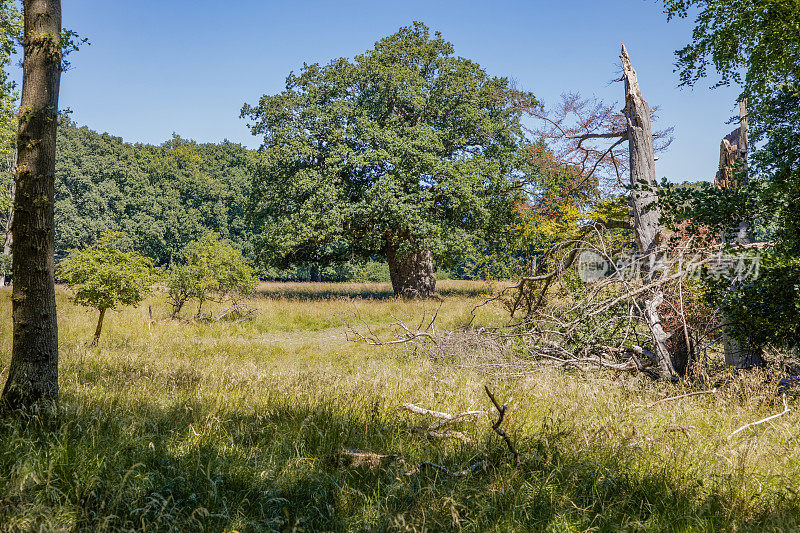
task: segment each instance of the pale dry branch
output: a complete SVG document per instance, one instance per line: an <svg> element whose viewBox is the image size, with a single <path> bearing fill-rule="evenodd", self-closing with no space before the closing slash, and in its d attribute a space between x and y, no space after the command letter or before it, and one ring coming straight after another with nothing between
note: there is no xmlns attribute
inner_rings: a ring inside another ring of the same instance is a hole
<svg viewBox="0 0 800 533"><path fill-rule="evenodd" d="M776 414L754 422L746 424L737 429L728 435L728 439L732 438L735 435L746 429L762 424L787 414L791 411L787 404L785 392L782 396L784 408L782 412Z"/></svg>

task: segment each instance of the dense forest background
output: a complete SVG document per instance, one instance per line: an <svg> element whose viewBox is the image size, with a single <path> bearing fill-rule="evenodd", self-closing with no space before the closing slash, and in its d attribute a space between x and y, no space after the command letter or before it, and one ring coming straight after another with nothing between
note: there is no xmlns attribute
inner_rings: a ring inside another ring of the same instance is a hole
<svg viewBox="0 0 800 533"><path fill-rule="evenodd" d="M217 143L198 143L176 135L159 146L128 142L107 133L99 133L64 116L59 127L56 172L56 227L55 246L56 260L64 258L69 252L97 242L105 231L124 232L132 248L152 258L157 265L168 266L181 261L188 245L212 231L231 242L257 270L259 277L266 280L389 281L389 272L386 263L378 258L366 261L355 259L346 262L319 264L306 262L278 267L257 253L256 238L246 214L252 185L249 169L254 151L227 140ZM473 251L445 270L438 269L439 278L479 279L508 277L514 273L514 267L528 255L530 246L525 246L512 230L507 237L488 244L476 235Z"/></svg>

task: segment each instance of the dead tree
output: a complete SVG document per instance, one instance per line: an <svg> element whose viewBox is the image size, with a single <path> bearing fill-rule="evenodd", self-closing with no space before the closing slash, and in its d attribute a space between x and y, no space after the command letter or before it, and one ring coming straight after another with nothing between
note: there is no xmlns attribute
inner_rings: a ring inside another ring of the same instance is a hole
<svg viewBox="0 0 800 533"><path fill-rule="evenodd" d="M623 44L621 54L625 92L625 114L627 121L626 135L629 143L630 181L632 188L630 200L638 249L643 255L658 260L664 240L664 229L660 222L660 212L655 188L657 184L655 169L655 159L651 121L651 111L640 90L636 73L632 66L626 49ZM668 339L662 324L659 308L664 300L663 290L656 288L645 298L644 305L645 314L651 333L655 352L663 378L676 375L668 348ZM644 273L649 281L654 274L651 270Z"/></svg>
<svg viewBox="0 0 800 533"><path fill-rule="evenodd" d="M747 101L744 99L739 102L739 126L721 140L719 167L715 177L715 184L716 188L737 189L747 183L748 152L748 140ZM760 353L748 349L726 331L729 322L723 317L722 323L723 329L722 339L726 365L736 368L745 368L762 365L763 361ZM746 221L741 221L733 238L734 242L740 245L749 245L754 241L749 227ZM726 235L721 235L722 242L726 241Z"/></svg>

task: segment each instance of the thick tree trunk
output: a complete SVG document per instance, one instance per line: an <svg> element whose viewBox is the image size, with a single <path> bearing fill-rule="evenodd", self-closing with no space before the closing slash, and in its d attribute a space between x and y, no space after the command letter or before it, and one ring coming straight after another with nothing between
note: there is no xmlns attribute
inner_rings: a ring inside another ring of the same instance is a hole
<svg viewBox="0 0 800 533"><path fill-rule="evenodd" d="M14 274L12 301L13 329L12 355L8 377L2 396L3 403L10 408L31 406L42 400L56 400L58 396L58 343L54 281L54 183L58 98L61 69L61 0L24 0L23 82L18 131L18 160L17 164L13 232L14 248L12 270Z"/></svg>
<svg viewBox="0 0 800 533"><path fill-rule="evenodd" d="M106 309L101 309L100 312L97 324L92 343L90 344L93 346L97 346L101 333L104 317Z"/></svg>
<svg viewBox="0 0 800 533"><path fill-rule="evenodd" d="M651 124L651 110L641 94L636 73L632 66L626 49L623 44L621 54L625 90L625 107L624 111L627 121L627 136L629 147L630 183L634 188L631 192L630 203L633 215L635 235L640 252L647 258L643 269L646 276L645 282L651 280L654 272L647 268L650 262L658 258L660 254L662 231L660 220L660 210L657 202L654 148ZM664 299L662 290L656 288L646 297L643 308L651 333L661 376L670 379L675 373L668 347L668 340L658 309Z"/></svg>
<svg viewBox="0 0 800 533"><path fill-rule="evenodd" d="M405 297L411 297L428 298L434 296L436 280L431 251L426 249L403 256L399 255L396 249L390 248L387 253L387 258L394 295Z"/></svg>

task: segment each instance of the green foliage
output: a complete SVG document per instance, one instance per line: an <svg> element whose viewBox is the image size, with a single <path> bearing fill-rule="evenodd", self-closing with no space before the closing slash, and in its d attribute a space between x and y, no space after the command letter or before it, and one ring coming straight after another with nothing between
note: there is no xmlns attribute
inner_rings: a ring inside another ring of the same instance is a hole
<svg viewBox="0 0 800 533"><path fill-rule="evenodd" d="M743 88L743 97L748 97L752 116L757 122L764 113L776 91L787 85L794 85L798 82L800 45L800 3L796 0L664 0L665 12L670 20L675 17L685 18L696 11L695 26L690 44L676 52L678 59L677 65L683 85L693 85L707 75L708 66L713 66L720 78L718 85L737 84Z"/></svg>
<svg viewBox="0 0 800 533"><path fill-rule="evenodd" d="M247 264L242 255L229 241L222 239L215 233L209 233L199 240L190 244L185 253L185 263L171 266L167 282L169 300L173 306L173 316L177 316L184 304L193 298L198 301L198 317L200 314L203 303L209 300L221 301L229 298L235 302L252 291L257 281L251 267Z"/></svg>
<svg viewBox="0 0 800 533"><path fill-rule="evenodd" d="M369 260L358 266L352 278L353 281L362 283L377 282L389 282L390 280L388 265L384 262Z"/></svg>
<svg viewBox="0 0 800 533"><path fill-rule="evenodd" d="M7 69L10 64L22 31L22 20L15 1L0 0L0 248L4 245L10 233L10 225L13 214L12 206L13 176L12 172L17 130L17 124L15 113L18 98L13 81L9 80ZM0 273L5 274L11 271L9 256L1 255L0 260Z"/></svg>
<svg viewBox="0 0 800 533"><path fill-rule="evenodd" d="M150 259L134 251L124 251L118 246L124 235L120 233L106 232L95 245L88 246L80 250L74 250L65 258L59 262L56 275L74 292L73 298L76 303L102 311L123 306L133 306L141 302L157 278Z"/></svg>
<svg viewBox="0 0 800 533"><path fill-rule="evenodd" d="M720 307L731 323L731 329L743 342L758 346L770 343L796 347L800 321L800 222L796 214L800 211L800 31L800 4L795 0L749 0L733 2L726 0L666 0L667 16L686 16L691 8L700 8L691 44L678 52L682 81L690 85L706 75L706 67L713 63L723 83L740 82L749 105L748 122L754 126L754 137L765 141L753 156L746 176L738 177L745 185L737 189L715 189L709 185L696 189L667 187L662 193L666 215L674 227L689 219L688 231L696 233L704 231L729 237L735 232L740 221L747 221L758 236L772 241L774 245L762 254L758 279L733 284L708 281L707 299Z"/></svg>
<svg viewBox="0 0 800 533"><path fill-rule="evenodd" d="M104 231L121 231L129 235L136 250L152 258L160 266L180 261L187 245L212 230L235 243L252 260L251 236L244 216L249 184L247 169L249 154L246 148L226 141L218 144L200 144L177 137L159 146L124 143L120 138L97 133L63 119L59 129L56 175L56 226L55 245L56 255L61 256L68 250L94 242Z"/></svg>
<svg viewBox="0 0 800 533"><path fill-rule="evenodd" d="M289 74L284 92L263 96L256 106L245 105L241 114L249 119L253 134L264 138L254 170L251 208L259 234L260 260L280 266L309 261L320 263L385 255L391 248L403 254L426 248L445 266L471 249L475 232L489 232L516 219L515 207L521 200L520 183L527 171L520 114L513 101L536 102L530 94L512 91L508 79L489 76L477 63L453 55L453 46L419 22L377 42L374 48L352 60L336 59L325 65L305 65L299 75Z"/></svg>

